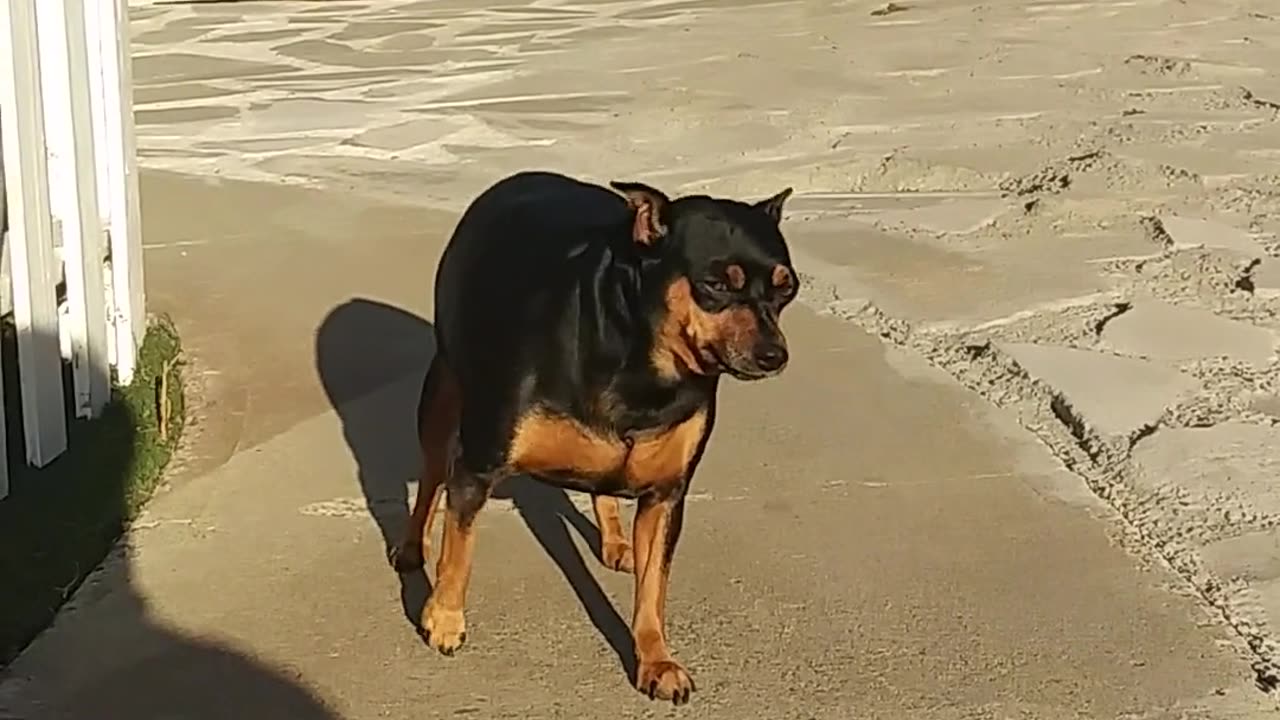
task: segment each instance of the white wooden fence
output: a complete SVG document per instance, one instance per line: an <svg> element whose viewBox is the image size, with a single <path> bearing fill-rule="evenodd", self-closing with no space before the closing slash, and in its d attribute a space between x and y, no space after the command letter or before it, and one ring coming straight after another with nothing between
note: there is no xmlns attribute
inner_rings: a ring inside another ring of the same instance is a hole
<svg viewBox="0 0 1280 720"><path fill-rule="evenodd" d="M24 425L27 463L41 468L67 450L67 428L62 369L63 357L71 361L73 406L78 417L95 417L110 399L110 369L114 367L119 383L131 382L145 323L140 227L126 0L0 0L0 192L7 207L7 233L1 240L10 256L13 318L17 333L22 418L0 417L0 499L8 494L4 424L19 421ZM66 284L63 298L56 295L59 282Z"/></svg>

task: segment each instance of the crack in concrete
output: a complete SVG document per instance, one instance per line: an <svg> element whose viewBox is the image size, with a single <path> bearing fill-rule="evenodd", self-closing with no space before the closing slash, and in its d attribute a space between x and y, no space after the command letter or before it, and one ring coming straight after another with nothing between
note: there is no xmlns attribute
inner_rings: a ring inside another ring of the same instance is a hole
<svg viewBox="0 0 1280 720"><path fill-rule="evenodd" d="M1158 216L1154 215L1140 217L1139 223L1147 237L1155 244L1160 247L1163 252L1167 252L1173 249L1174 245L1173 239Z"/></svg>
<svg viewBox="0 0 1280 720"><path fill-rule="evenodd" d="M1242 99L1246 102L1256 107L1270 110L1274 113L1280 113L1280 102L1277 102L1257 97L1249 88L1241 86L1240 90Z"/></svg>
<svg viewBox="0 0 1280 720"><path fill-rule="evenodd" d="M1262 261L1260 258L1253 258L1241 269L1241 273L1234 283L1235 288L1253 295L1256 291L1255 280L1253 276L1256 269L1261 265Z"/></svg>
<svg viewBox="0 0 1280 720"><path fill-rule="evenodd" d="M1113 320L1122 316L1131 310L1133 306L1131 302L1125 301L1112 304L1112 310L1105 315L1094 322L1092 326L1095 339L1100 339L1107 324Z"/></svg>

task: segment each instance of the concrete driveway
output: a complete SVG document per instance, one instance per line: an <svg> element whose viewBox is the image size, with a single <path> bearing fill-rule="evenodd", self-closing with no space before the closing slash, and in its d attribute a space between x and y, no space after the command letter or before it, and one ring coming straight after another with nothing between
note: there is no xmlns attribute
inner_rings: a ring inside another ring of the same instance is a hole
<svg viewBox="0 0 1280 720"><path fill-rule="evenodd" d="M1280 494L1269 481L1277 461L1275 213L1280 212L1280 85L1280 15L1242 0L1059 3L602 1L503 3L339 1L141 4L133 9L150 303L177 318L190 355L195 422L183 461L128 540L0 682L0 718L531 718L1240 719L1272 716L1276 645L1268 618L1280 616ZM456 214L475 191L509 171L533 167L755 199L792 184L799 190L785 226L807 284L787 322L794 363L779 380L726 387L723 415L694 490L669 598L672 643L700 686L692 705L678 712L637 695L627 681L630 582L600 568L584 499L517 482L482 514L466 650L450 660L428 651L410 626L428 591L427 577L395 575L383 555L403 524L418 462L411 420L430 347L430 276Z"/></svg>

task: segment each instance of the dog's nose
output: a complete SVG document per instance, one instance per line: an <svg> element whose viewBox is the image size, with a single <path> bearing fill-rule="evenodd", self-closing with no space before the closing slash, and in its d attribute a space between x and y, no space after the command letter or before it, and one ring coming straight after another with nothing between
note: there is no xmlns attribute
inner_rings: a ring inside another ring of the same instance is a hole
<svg viewBox="0 0 1280 720"><path fill-rule="evenodd" d="M755 362L759 369L766 372L771 372L777 370L787 363L788 357L788 353L785 347L781 345L768 345L757 350L755 354Z"/></svg>

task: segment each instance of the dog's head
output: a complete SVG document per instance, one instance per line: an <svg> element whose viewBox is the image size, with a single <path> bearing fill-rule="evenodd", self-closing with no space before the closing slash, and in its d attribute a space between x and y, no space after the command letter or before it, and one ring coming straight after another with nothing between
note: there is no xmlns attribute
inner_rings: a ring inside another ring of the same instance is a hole
<svg viewBox="0 0 1280 720"><path fill-rule="evenodd" d="M780 227L783 205L793 190L789 188L755 204L704 196L689 196L671 200L660 191L639 183L613 182L612 186L626 197L634 212L633 239L657 263L661 285L655 323L657 330L653 361L660 371L674 376L685 372L706 375L726 372L744 381L765 378L781 373L788 361L787 342L778 322L781 312L794 298L800 286Z"/></svg>

